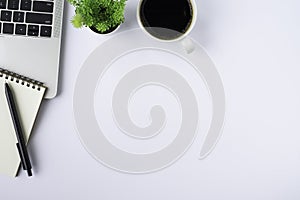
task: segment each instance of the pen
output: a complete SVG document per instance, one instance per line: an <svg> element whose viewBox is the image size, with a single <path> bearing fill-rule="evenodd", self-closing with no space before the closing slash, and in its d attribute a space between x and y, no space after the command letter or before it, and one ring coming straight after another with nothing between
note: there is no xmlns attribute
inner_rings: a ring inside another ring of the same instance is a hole
<svg viewBox="0 0 300 200"><path fill-rule="evenodd" d="M11 116L15 131L17 137L18 143L16 143L17 148L19 153L20 159L24 170L28 170L27 171L28 176L32 176L32 172L31 170L32 168L28 153L26 146L24 137L22 129L18 115L15 102L14 99L13 94L8 84L9 83L5 83L5 93L7 100Z"/></svg>

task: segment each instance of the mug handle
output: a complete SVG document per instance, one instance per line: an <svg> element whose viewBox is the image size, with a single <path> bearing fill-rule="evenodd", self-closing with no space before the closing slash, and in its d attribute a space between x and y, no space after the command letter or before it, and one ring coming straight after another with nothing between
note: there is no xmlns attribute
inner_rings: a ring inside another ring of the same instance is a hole
<svg viewBox="0 0 300 200"><path fill-rule="evenodd" d="M181 41L181 44L183 48L186 52L188 54L192 53L195 49L195 46L193 42L190 38L186 37Z"/></svg>

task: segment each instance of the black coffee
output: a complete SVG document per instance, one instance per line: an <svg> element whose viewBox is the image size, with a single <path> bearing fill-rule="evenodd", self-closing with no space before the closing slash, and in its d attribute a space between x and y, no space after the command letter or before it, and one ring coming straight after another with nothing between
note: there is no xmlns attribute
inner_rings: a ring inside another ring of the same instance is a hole
<svg viewBox="0 0 300 200"><path fill-rule="evenodd" d="M143 0L141 4L140 13L140 18L143 25L148 32L152 35L158 38L166 40L170 40L178 38L186 32L191 24L192 20L193 12L190 0Z"/></svg>

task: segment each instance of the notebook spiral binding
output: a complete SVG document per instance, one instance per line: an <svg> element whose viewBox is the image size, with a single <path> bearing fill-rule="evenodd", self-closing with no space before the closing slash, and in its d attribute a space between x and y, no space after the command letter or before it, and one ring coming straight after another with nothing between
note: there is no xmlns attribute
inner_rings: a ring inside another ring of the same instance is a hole
<svg viewBox="0 0 300 200"><path fill-rule="evenodd" d="M4 78L11 81L15 81L16 83L20 83L20 84L25 86L30 87L33 89L38 89L36 90L40 91L41 87L44 87L44 85L43 83L29 78L18 74L4 69L2 68L0 68L0 78Z"/></svg>

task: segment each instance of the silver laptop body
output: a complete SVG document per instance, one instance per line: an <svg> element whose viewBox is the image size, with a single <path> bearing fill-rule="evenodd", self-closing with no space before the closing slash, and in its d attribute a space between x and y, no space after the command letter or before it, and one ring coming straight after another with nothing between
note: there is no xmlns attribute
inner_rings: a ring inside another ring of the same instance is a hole
<svg viewBox="0 0 300 200"><path fill-rule="evenodd" d="M59 65L62 26L63 10L64 0L0 0L0 67L41 82L47 87L45 98L52 98L56 96L57 92Z"/></svg>

